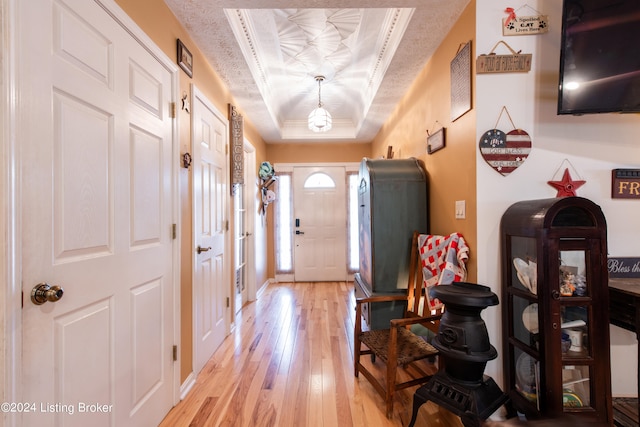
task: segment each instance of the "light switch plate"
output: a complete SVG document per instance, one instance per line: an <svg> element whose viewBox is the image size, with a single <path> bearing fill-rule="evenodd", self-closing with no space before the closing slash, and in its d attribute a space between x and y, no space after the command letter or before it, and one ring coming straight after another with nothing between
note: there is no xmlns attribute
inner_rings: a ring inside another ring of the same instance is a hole
<svg viewBox="0 0 640 427"><path fill-rule="evenodd" d="M465 219L466 217L466 201L464 200L460 200L455 202L455 218L458 219Z"/></svg>

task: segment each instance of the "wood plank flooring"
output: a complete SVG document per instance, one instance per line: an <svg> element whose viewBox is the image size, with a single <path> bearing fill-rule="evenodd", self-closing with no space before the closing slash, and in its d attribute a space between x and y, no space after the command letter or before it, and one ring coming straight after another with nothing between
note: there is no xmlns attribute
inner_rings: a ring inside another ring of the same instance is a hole
<svg viewBox="0 0 640 427"><path fill-rule="evenodd" d="M186 398L171 410L160 427L201 426L308 426L312 427L359 426L407 426L410 419L414 387L398 392L395 399L393 419L389 420L385 417L383 400L364 377L355 378L353 371L353 349L354 307L353 284L349 282L329 282L325 283L271 283L256 301L244 307L238 317L235 328L199 374L195 385ZM429 425L457 426L459 421L427 403L421 411L421 417L429 415ZM419 425L427 425L419 419Z"/></svg>
<svg viewBox="0 0 640 427"><path fill-rule="evenodd" d="M629 398L613 397L613 404L614 426L619 427L636 427L639 425L638 420L638 398Z"/></svg>

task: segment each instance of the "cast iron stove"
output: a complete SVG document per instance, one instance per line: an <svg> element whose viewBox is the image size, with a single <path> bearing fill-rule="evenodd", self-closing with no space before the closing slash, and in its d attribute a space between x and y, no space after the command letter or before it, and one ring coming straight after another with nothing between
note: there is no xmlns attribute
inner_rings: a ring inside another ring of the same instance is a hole
<svg viewBox="0 0 640 427"><path fill-rule="evenodd" d="M508 402L508 396L502 391L491 377L484 375L484 371L487 361L497 358L497 350L490 344L486 326L479 314L484 308L498 304L498 296L485 286L463 282L455 282L450 285L435 286L430 293L431 298L438 298L446 307L440 323L438 335L433 339L432 345L439 350L444 368L437 373L424 385L415 392L412 417L409 427L414 425L419 407L427 401L431 401L461 417L463 425L467 427L477 427L501 406Z"/></svg>

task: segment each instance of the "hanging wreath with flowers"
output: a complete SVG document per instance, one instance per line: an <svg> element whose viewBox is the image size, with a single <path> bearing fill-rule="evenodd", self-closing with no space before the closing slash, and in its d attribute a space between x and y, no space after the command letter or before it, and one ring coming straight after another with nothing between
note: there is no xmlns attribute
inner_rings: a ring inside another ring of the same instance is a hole
<svg viewBox="0 0 640 427"><path fill-rule="evenodd" d="M261 163L258 173L259 173L259 177L264 181L268 181L270 179L275 175L275 171L271 163L267 161Z"/></svg>
<svg viewBox="0 0 640 427"><path fill-rule="evenodd" d="M273 165L270 162L266 161L261 163L260 168L259 166L258 174L261 180L261 198L262 204L261 209L262 213L266 214L266 209L268 205L276 200L276 195L274 191L269 188L277 179Z"/></svg>

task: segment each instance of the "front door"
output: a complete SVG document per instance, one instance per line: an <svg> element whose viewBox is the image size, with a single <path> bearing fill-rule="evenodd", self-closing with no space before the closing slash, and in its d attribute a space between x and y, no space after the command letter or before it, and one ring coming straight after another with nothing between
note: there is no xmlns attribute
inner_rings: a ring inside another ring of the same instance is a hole
<svg viewBox="0 0 640 427"><path fill-rule="evenodd" d="M347 250L346 246L347 222L345 168L337 166L333 167L315 167L294 167L293 178L294 232L294 276L296 281L338 281L347 279Z"/></svg>
<svg viewBox="0 0 640 427"><path fill-rule="evenodd" d="M226 264L231 262L225 255L225 241L228 224L226 216L226 201L228 194L226 163L227 127L225 119L194 85L192 107L193 184L195 245L194 250L195 263L193 295L194 307L194 330L195 360L194 373L198 373L221 343L226 335L229 301L229 284Z"/></svg>
<svg viewBox="0 0 640 427"><path fill-rule="evenodd" d="M113 2L102 5L90 0L32 0L20 2L18 26L20 48L17 56L21 107L17 119L21 151L23 316L22 323L22 401L34 405L23 413L22 426L130 426L157 425L173 405L174 267L176 263L176 244L171 235L175 196L173 181L174 120L170 116L175 68L153 47L146 48L131 35L143 33L138 29L125 28L118 20L127 18Z"/></svg>

